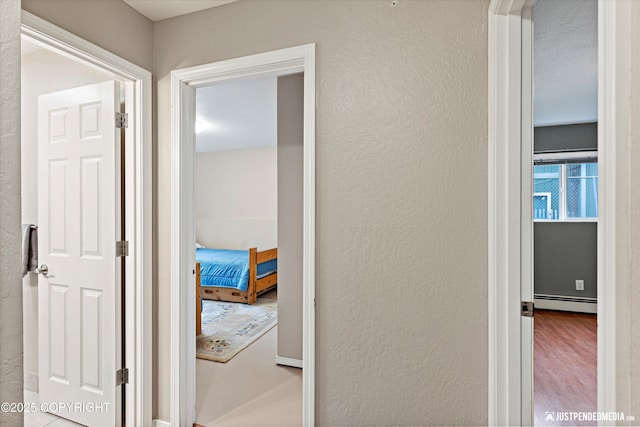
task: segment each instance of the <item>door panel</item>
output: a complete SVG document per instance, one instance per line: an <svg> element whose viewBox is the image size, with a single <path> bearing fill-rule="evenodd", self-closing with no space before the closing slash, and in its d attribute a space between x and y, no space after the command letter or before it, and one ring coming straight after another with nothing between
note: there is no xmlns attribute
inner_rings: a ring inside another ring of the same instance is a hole
<svg viewBox="0 0 640 427"><path fill-rule="evenodd" d="M116 372L121 362L120 306L121 262L115 251L120 229L120 190L117 185L120 167L119 151L120 133L115 127L115 112L119 105L119 86L112 81L40 96L38 102L38 191L39 263L48 265L48 273L39 277L39 386L40 402L49 404L50 412L83 424L93 426L117 426Z"/></svg>

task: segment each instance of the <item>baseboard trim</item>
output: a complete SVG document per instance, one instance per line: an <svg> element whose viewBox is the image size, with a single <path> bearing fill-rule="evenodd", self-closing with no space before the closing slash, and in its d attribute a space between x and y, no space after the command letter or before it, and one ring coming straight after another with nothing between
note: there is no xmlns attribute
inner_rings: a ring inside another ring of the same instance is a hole
<svg viewBox="0 0 640 427"><path fill-rule="evenodd" d="M278 356L276 356L276 362L279 366L280 365L298 368L302 369L303 367L303 361L299 359L290 358Z"/></svg>
<svg viewBox="0 0 640 427"><path fill-rule="evenodd" d="M23 386L24 390L27 390L32 392L39 393L39 379L38 374L33 373L29 371L24 371L23 376L23 382L24 380Z"/></svg>
<svg viewBox="0 0 640 427"><path fill-rule="evenodd" d="M577 312L597 314L597 303L593 303L570 301L543 299L534 298L534 304L536 309L542 309Z"/></svg>
<svg viewBox="0 0 640 427"><path fill-rule="evenodd" d="M170 423L162 420L156 419L154 420L153 421L153 427L172 427Z"/></svg>

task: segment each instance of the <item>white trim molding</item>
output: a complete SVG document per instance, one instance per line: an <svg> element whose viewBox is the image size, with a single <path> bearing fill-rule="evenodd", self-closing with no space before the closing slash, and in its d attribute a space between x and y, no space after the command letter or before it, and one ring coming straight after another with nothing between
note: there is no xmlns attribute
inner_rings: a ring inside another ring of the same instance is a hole
<svg viewBox="0 0 640 427"><path fill-rule="evenodd" d="M39 375L29 371L25 370L24 373L23 387L25 391L31 391L39 394Z"/></svg>
<svg viewBox="0 0 640 427"><path fill-rule="evenodd" d="M303 226L303 391L302 425L312 427L314 423L315 323L315 44L300 46L197 66L171 71L172 138L171 203L171 364L171 424L177 426L192 425L195 420L195 290L193 268L195 264L194 196L194 160L195 87L231 80L304 73L304 105Z"/></svg>
<svg viewBox="0 0 640 427"><path fill-rule="evenodd" d="M156 419L154 420L153 421L153 427L172 427L172 425L168 422L162 420Z"/></svg>
<svg viewBox="0 0 640 427"><path fill-rule="evenodd" d="M60 54L113 74L124 82L127 94L126 108L130 118L126 136L133 144L127 144L127 160L123 166L126 171L127 202L126 217L126 238L129 242L130 254L126 259L127 288L126 301L126 365L130 371L129 382L126 386L126 425L148 426L152 424L152 362L152 248L151 157L152 77L150 72L30 13L22 10L22 33L36 43L53 49Z"/></svg>
<svg viewBox="0 0 640 427"><path fill-rule="evenodd" d="M303 368L303 362L301 359L287 358L289 357L276 356L275 360L277 365L287 366L297 368Z"/></svg>
<svg viewBox="0 0 640 427"><path fill-rule="evenodd" d="M598 116L598 148L599 168L598 201L599 205L597 286L598 304L597 358L598 370L598 411L617 411L622 410L617 399L619 389L631 389L631 383L626 388L617 383L629 378L629 372L619 375L617 370L619 342L616 338L623 336L617 325L617 318L623 319L631 317L624 304L617 303L618 293L626 295L630 285L628 275L624 273L629 265L618 261L619 257L627 263L631 262L631 253L625 253L629 246L616 238L631 235L630 227L620 234L618 228L629 226L626 206L622 205L629 196L627 184L624 179L618 182L619 177L631 177L629 161L630 88L631 68L631 1L598 0ZM621 328L628 328L630 324L623 323ZM621 354L622 358L631 355Z"/></svg>
<svg viewBox="0 0 640 427"><path fill-rule="evenodd" d="M522 88L523 65L522 42L523 33L522 18L524 0L492 0L489 7L489 72L488 175L489 179L488 198L488 288L489 362L488 425L522 425L522 381L521 320L520 312L522 267L521 204L522 153L521 149L523 109Z"/></svg>

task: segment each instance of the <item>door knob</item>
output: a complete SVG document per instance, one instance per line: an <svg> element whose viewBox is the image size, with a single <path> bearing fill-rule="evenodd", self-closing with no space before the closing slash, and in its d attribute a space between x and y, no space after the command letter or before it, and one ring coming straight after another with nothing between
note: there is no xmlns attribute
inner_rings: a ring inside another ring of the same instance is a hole
<svg viewBox="0 0 640 427"><path fill-rule="evenodd" d="M37 274L41 274L45 276L47 275L48 271L48 267L46 264L42 264L40 267L35 269L35 271Z"/></svg>

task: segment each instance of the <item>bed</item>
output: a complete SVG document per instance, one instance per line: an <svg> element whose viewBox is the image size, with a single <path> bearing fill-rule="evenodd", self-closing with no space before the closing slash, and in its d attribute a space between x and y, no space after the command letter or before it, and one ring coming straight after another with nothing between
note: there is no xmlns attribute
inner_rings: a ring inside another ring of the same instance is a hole
<svg viewBox="0 0 640 427"><path fill-rule="evenodd" d="M277 286L277 248L258 252L256 247L248 250L234 250L199 248L196 251L196 260L200 265L200 277L201 295L203 299L254 304L259 295Z"/></svg>

